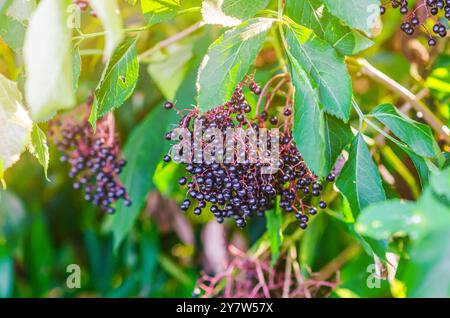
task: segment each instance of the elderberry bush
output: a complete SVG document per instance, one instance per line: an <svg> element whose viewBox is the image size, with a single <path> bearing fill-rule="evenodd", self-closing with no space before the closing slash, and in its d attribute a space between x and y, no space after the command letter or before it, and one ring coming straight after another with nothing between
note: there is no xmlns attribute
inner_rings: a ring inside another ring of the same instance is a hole
<svg viewBox="0 0 450 318"><path fill-rule="evenodd" d="M61 153L60 160L69 164L71 168L68 174L70 178L74 179L73 186L74 189L84 189L84 200L91 202L105 212L110 213L115 213L114 203L120 199L124 199L124 206L130 206L132 203L126 190L121 183L119 176L123 168L126 164L126 160L122 158L121 151L115 135L114 126L113 115L109 115L97 122L97 129L95 133L86 118L79 119L74 116L68 116L58 121L52 123L51 134L55 138L58 149Z"/></svg>
<svg viewBox="0 0 450 318"><path fill-rule="evenodd" d="M203 150L211 144L217 145L223 141L223 149L242 146L243 153L233 154L232 160L208 163L200 160L196 162L194 150L190 151L189 162L183 162L187 174L178 180L179 185L186 187L186 197L180 206L183 211L191 210L197 216L209 210L221 224L226 218L233 219L237 226L241 228L245 227L249 219L254 216L264 216L265 212L275 208L276 203L285 213L294 213L299 222L299 227L305 230L311 216L316 214L319 209L326 209L327 203L321 198L323 186L316 176L309 170L297 148L291 134L293 110L287 105L280 113L280 117L275 113L269 114L268 107L252 116L252 108L246 100L242 89L248 87L253 94L261 95L261 88L252 80L246 80L238 85L230 101L201 115L197 108L179 111L171 101L164 104L164 108L170 110L175 108L182 117L178 124L178 128L186 128L190 133L191 140L184 137L177 140L173 130L166 133L166 139L190 145L200 133L193 128L193 121L201 120L202 131L212 128L218 128L225 136L228 128L249 129L259 136L262 128L279 128L279 145L275 163L268 149L272 149L272 138L268 139L267 148L260 144L260 149L256 150L248 144L249 137L235 136L221 140L207 136L203 138L201 146ZM180 161L183 154L179 147L163 157L164 162ZM276 164L273 173L265 173L264 168ZM254 151L260 151L256 161L249 160ZM330 182L334 181L335 176L331 173L326 180ZM312 206L313 201L318 202L318 206Z"/></svg>
<svg viewBox="0 0 450 318"><path fill-rule="evenodd" d="M401 25L401 30L406 34L410 36L414 34L417 29L422 29L427 34L428 40L428 46L436 46L438 37L445 38L447 35L447 28L443 22L438 18L441 17L450 21L450 0L418 0L412 8L412 11L408 6L409 4L407 0L391 0L381 6L380 9L381 14L385 14L388 4L394 9L398 9L401 14L405 16L403 23ZM428 30L425 24L427 20L431 20L433 25L432 30Z"/></svg>

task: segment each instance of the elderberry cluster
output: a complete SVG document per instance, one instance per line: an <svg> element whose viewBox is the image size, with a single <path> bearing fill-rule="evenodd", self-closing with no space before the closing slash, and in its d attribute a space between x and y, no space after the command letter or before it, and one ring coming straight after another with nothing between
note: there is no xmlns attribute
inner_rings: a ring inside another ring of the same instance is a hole
<svg viewBox="0 0 450 318"><path fill-rule="evenodd" d="M318 209L325 209L327 204L321 197L323 186L316 176L309 170L296 147L288 124L292 119L292 109L286 105L280 113L282 118L278 119L277 113L269 114L268 108L259 114L253 112L243 93L243 89L246 85L254 95L261 95L261 88L252 80L246 80L238 85L230 101L200 116L197 108L191 109L184 115L182 110L177 110L182 117L178 124L178 128L187 128L191 133L191 141L199 132L192 129L194 120L201 120L203 132L209 128L217 128L225 135L228 128L252 129L259 136L261 128L280 128L279 144L275 169L275 173L263 174L263 169L274 164L268 150L273 140L269 138L263 155L256 160L250 161L249 156L254 149L248 146L248 137L221 140L210 138L202 143L203 150L210 143L217 144L223 141L223 149L240 145L245 149L244 154L234 154L231 162L224 161L208 163L192 160L188 163L183 163L187 174L178 180L179 185L187 187L186 196L180 207L184 211L192 210L195 215L201 215L205 210L209 210L221 224L226 218L233 219L238 227L243 228L251 217L256 216L263 217L266 211L273 209L278 201L281 209L288 213L294 213L299 222L299 227L306 230L310 215L316 215ZM164 156L163 160L180 162L181 152L174 151ZM177 141L172 130L166 133L166 139L182 143L188 141L182 138ZM176 108L172 102L165 102L164 109ZM334 182L335 176L331 173L326 180ZM318 201L318 208L311 204ZM194 159L193 151L190 159Z"/></svg>
<svg viewBox="0 0 450 318"><path fill-rule="evenodd" d="M114 132L107 120L99 120L97 128L96 134L86 120L78 121L71 117L65 120L52 123L51 134L55 137L58 150L62 153L60 157L61 162L68 162L71 167L69 174L70 178L74 179L73 188L78 190L84 188L84 199L101 208L103 211L111 214L115 212L114 203L120 199L124 199L124 206L130 206L132 203L125 188L122 185L118 177L127 161L121 157L120 149L118 144L114 137Z"/></svg>
<svg viewBox="0 0 450 318"><path fill-rule="evenodd" d="M410 36L414 34L416 29L421 27L424 30L428 37L428 43L430 47L436 46L437 42L435 36L439 36L444 39L447 35L447 27L437 18L442 14L450 22L450 0L419 0L412 10L409 9L407 0L390 0L390 5L395 9L399 9L400 13L405 16L404 22L401 25L401 30L406 34ZM432 33L426 28L425 23L427 19L431 19L433 23ZM381 15L386 12L386 4L380 7ZM419 17L419 11L425 12L424 17Z"/></svg>

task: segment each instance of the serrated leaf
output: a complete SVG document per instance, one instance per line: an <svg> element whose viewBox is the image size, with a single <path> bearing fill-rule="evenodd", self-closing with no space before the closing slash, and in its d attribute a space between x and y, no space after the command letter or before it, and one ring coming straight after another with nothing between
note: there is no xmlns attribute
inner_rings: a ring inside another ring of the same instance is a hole
<svg viewBox="0 0 450 318"><path fill-rule="evenodd" d="M124 168L120 177L124 186L127 190L133 203L131 207L126 207L122 202L118 202L116 214L113 216L112 225L112 229L114 236L114 250L117 250L124 238L131 229L145 201L146 196L149 190L154 187L152 178L158 163L169 146L165 142L164 135L172 121L171 119L175 116L175 112L167 112L161 106L151 112L138 127L134 129L123 150L124 156L127 160L127 164Z"/></svg>
<svg viewBox="0 0 450 318"><path fill-rule="evenodd" d="M198 107L202 113L224 103L229 100L236 86L243 78L254 61L265 39L266 33L273 23L273 19L262 18L250 20L226 32L210 46L199 70L197 83L198 99Z"/></svg>
<svg viewBox="0 0 450 318"><path fill-rule="evenodd" d="M29 152L38 159L39 162L44 169L45 178L49 181L47 172L49 163L49 150L47 144L47 139L46 135L40 128L37 124L33 124L33 129L31 135L31 141L28 147Z"/></svg>
<svg viewBox="0 0 450 318"><path fill-rule="evenodd" d="M20 156L29 142L32 128L32 122L27 112L22 104L22 97L16 83L9 80L0 73L0 137L1 143L0 152L1 172L0 179L3 179L3 173L17 161L19 160Z"/></svg>
<svg viewBox="0 0 450 318"><path fill-rule="evenodd" d="M102 75L102 78L95 91L95 100L89 120L94 128L96 120L114 109L120 106L130 97L136 86L139 73L139 64L136 49L136 38L129 38L117 48L110 60Z"/></svg>
<svg viewBox="0 0 450 318"><path fill-rule="evenodd" d="M323 108L319 100L317 89L313 87L314 83L312 83L308 76L295 57L288 51L290 66L290 71L292 82L295 88L294 103L294 127L293 136L299 150L309 169L313 171L318 176L322 177L326 175L325 166L325 128Z"/></svg>
<svg viewBox="0 0 450 318"><path fill-rule="evenodd" d="M74 107L75 99L73 85L72 64L71 31L67 24L69 0L42 0L32 16L26 33L24 45L24 59L26 72L25 93L26 100L30 110L32 119L36 122L47 120L58 110Z"/></svg>
<svg viewBox="0 0 450 318"><path fill-rule="evenodd" d="M344 55L354 55L368 48L373 45L372 41L361 34L345 25L337 18L330 13L324 4L323 0L286 0L286 14L296 22L304 26L313 30L315 34L329 43L340 53Z"/></svg>
<svg viewBox="0 0 450 318"><path fill-rule="evenodd" d="M219 24L228 27L235 26L252 17L260 10L264 9L268 4L270 0L204 0L202 3L202 8L203 24Z"/></svg>
<svg viewBox="0 0 450 318"><path fill-rule="evenodd" d="M433 137L433 134L430 127L412 120L401 113L391 104L385 104L377 107L370 113L369 117L374 117L388 127L395 135L412 149L416 153L424 157L433 158L438 158L440 155L439 147Z"/></svg>
<svg viewBox="0 0 450 318"><path fill-rule="evenodd" d="M329 114L325 114L324 118L325 124L325 158L326 162L325 167L325 171L330 172L333 168L336 161L339 156L344 148L350 143L353 137L353 134L351 130L350 125L345 123L341 120Z"/></svg>
<svg viewBox="0 0 450 318"><path fill-rule="evenodd" d="M347 200L350 205L353 215L357 216L360 211L369 205L386 199L385 194L377 167L373 161L371 155L362 135L358 133L351 145L349 153L349 157L338 177L336 185L342 194Z"/></svg>
<svg viewBox="0 0 450 318"><path fill-rule="evenodd" d="M79 48L78 46L77 46L73 48L72 55L72 60L73 80L73 85L74 89L77 89L78 87L79 78L81 73L81 62L82 64Z"/></svg>
<svg viewBox="0 0 450 318"><path fill-rule="evenodd" d="M151 57L152 62L148 65L148 72L159 88L167 100L173 100L178 89L185 77L189 68L188 62L190 61L193 56L193 45L189 44L184 45L173 45L167 48L167 55L164 55L160 52L158 52Z"/></svg>
<svg viewBox="0 0 450 318"><path fill-rule="evenodd" d="M106 33L106 41L104 49L104 60L108 61L114 51L117 47L124 39L124 34L122 22L119 11L117 0L90 0L89 3L102 23L104 29Z"/></svg>
<svg viewBox="0 0 450 318"><path fill-rule="evenodd" d="M141 0L141 9L145 19L148 25L152 25L170 19L176 15L177 10L179 10L181 5L179 0Z"/></svg>
<svg viewBox="0 0 450 318"><path fill-rule="evenodd" d="M349 118L352 94L352 87L350 78L343 56L339 55L330 45L313 34L306 36L299 31L288 28L286 32L286 40L290 48L291 52L299 61L302 66L306 71L314 80L317 86L321 103L324 105L324 111L341 119L347 122Z"/></svg>
<svg viewBox="0 0 450 318"><path fill-rule="evenodd" d="M342 20L346 25L364 32L369 35L373 35L376 33L378 26L377 22L379 21L380 15L380 0L323 0L330 12Z"/></svg>

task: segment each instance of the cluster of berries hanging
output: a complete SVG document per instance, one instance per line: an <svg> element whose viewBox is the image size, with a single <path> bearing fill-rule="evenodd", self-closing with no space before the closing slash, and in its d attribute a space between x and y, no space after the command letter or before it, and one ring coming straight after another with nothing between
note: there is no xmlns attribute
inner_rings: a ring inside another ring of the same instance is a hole
<svg viewBox="0 0 450 318"><path fill-rule="evenodd" d="M83 108L81 117L78 113L71 113L54 122L51 122L50 133L54 138L59 151L61 152L60 161L69 163L71 168L68 176L74 180L73 185L73 189L80 189L84 188L84 199L99 207L104 211L108 213L115 213L114 203L120 199L124 199L124 206L131 206L131 201L126 190L119 179L119 175L126 164L126 160L122 158L121 151L116 138L114 119L113 115L109 114L97 122L97 129L95 134L87 119L89 107Z"/></svg>
<svg viewBox="0 0 450 318"><path fill-rule="evenodd" d="M447 34L447 29L444 23L439 19L446 19L450 22L450 0L418 0L415 4L412 10L409 9L407 0L390 0L380 7L381 14L385 14L387 5L390 4L395 9L399 9L400 13L405 16L404 21L401 26L401 30L406 34L410 36L414 34L417 28L421 28L428 36L428 43L431 47L437 44L436 37L446 38ZM433 26L431 31L426 27L425 22L430 19L432 22Z"/></svg>
<svg viewBox="0 0 450 318"><path fill-rule="evenodd" d="M232 160L208 163L194 160L194 150L190 151L191 160L184 162L186 176L181 177L178 182L181 186L187 186L186 198L181 204L181 209L185 211L191 209L196 216L208 209L221 224L227 218L233 219L238 227L242 228L246 226L247 220L253 216L264 216L265 212L274 208L278 201L281 208L286 212L293 212L298 220L300 228L305 229L310 216L317 214L317 207L311 206L312 201L318 202L318 208L325 209L328 205L320 198L323 186L315 175L308 169L299 152L292 137L292 107L290 102L279 111L268 111L279 84L266 98L266 107L260 114L257 108L255 113L244 97L243 88L247 86L254 95L260 95L258 107L265 92L250 78L238 85L230 101L201 115L197 108L183 110L177 109L173 103L167 102L163 105L167 109L175 108L182 117L178 124L178 128L186 128L190 133L191 140L179 138L170 130L166 135L166 139L191 147L193 139L200 133L193 128L193 122L200 119L203 132L209 128L219 129L225 137L228 128L249 129L259 136L262 128L278 128L279 138L276 166L273 172L269 174L263 173L263 169L274 164L268 150L271 146L271 138L267 142L267 149L253 161L247 160L254 149L250 146L248 137L236 136L221 141L213 138L202 138L202 150L212 143L216 145L222 141L223 148L237 147L245 150L240 154L233 154ZM162 159L166 162L173 160L180 162L181 150L172 151ZM335 177L332 173L326 180L334 181ZM277 114L282 115L278 119Z"/></svg>

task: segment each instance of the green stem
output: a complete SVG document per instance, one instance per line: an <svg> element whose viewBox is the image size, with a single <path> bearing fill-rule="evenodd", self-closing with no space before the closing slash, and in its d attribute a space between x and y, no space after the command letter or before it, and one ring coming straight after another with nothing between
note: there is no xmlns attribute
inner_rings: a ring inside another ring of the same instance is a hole
<svg viewBox="0 0 450 318"><path fill-rule="evenodd" d="M357 103L354 99L353 97L352 99L352 103L353 107L356 111L359 117L359 131L363 130L362 129L362 127L365 116Z"/></svg>

